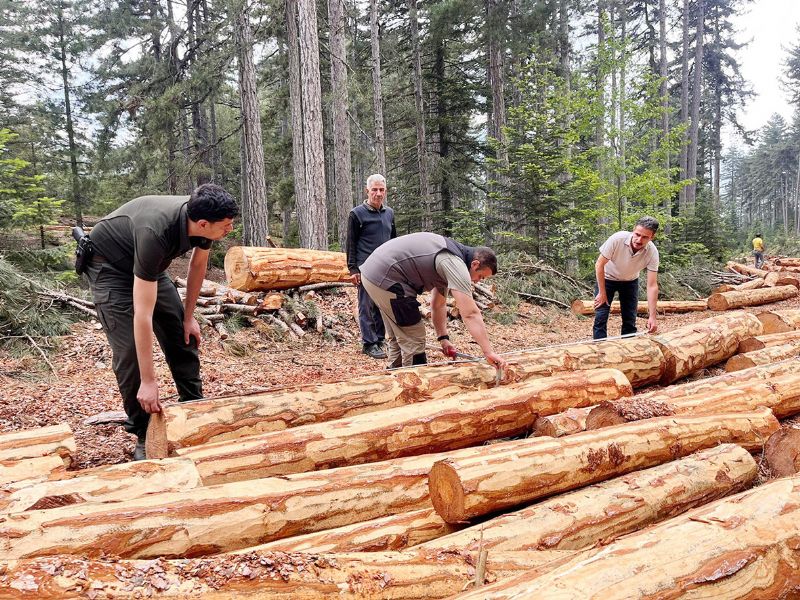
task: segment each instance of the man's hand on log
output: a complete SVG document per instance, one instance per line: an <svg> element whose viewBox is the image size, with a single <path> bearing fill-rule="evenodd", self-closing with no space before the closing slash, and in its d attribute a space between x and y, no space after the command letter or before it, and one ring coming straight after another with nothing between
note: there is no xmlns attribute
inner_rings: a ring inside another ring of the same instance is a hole
<svg viewBox="0 0 800 600"><path fill-rule="evenodd" d="M184 327L184 342L187 346L190 345L192 336L195 338L198 350L199 349L202 337L199 324L193 315L191 314L185 317L183 325Z"/></svg>
<svg viewBox="0 0 800 600"><path fill-rule="evenodd" d="M506 372L508 365L507 361L497 354L493 352L491 352L484 355L488 363L496 368Z"/></svg>
<svg viewBox="0 0 800 600"><path fill-rule="evenodd" d="M608 300L606 294L604 293L598 293L594 300L594 308L596 309L606 304L608 304Z"/></svg>
<svg viewBox="0 0 800 600"><path fill-rule="evenodd" d="M648 323L647 321L648 329L648 333L653 334L657 333L656 332L658 327L657 320L655 316L652 315L648 317Z"/></svg>
<svg viewBox="0 0 800 600"><path fill-rule="evenodd" d="M162 408L159 399L159 394L157 382L148 383L142 382L137 393L137 399L144 410L149 414L161 412Z"/></svg>

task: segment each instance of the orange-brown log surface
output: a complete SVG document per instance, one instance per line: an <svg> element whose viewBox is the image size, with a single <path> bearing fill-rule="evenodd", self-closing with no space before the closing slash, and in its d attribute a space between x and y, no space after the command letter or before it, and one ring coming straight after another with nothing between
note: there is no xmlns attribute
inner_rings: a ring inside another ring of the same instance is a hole
<svg viewBox="0 0 800 600"><path fill-rule="evenodd" d="M539 417L534 424L534 432L536 436L560 437L564 435L570 435L586 429L586 418L590 411L595 407L574 408L568 409L560 413Z"/></svg>
<svg viewBox="0 0 800 600"><path fill-rule="evenodd" d="M3 486L0 490L0 514L52 508L85 502L108 502L135 498L150 493L188 490L202 485L198 471L190 459L173 458L160 461L141 461L77 471L65 471L49 479L27 480Z"/></svg>
<svg viewBox="0 0 800 600"><path fill-rule="evenodd" d="M732 262L727 262L726 266L729 270L743 274L762 278L766 277L769 271L754 268L744 264Z"/></svg>
<svg viewBox="0 0 800 600"><path fill-rule="evenodd" d="M64 466L68 467L76 450L75 440L71 428L65 424L51 426L0 434L0 461L17 461L28 458L33 458L51 455L56 455L60 457Z"/></svg>
<svg viewBox="0 0 800 600"><path fill-rule="evenodd" d="M455 523L528 502L555 493L573 489L632 471L657 465L721 443L736 443L750 450L760 450L770 434L780 427L769 408L757 412L703 416L679 416L655 418L577 434L560 438L537 438L500 444L485 449L483 454L462 457L454 456L435 463L430 474L429 483L432 505L446 522Z"/></svg>
<svg viewBox="0 0 800 600"><path fill-rule="evenodd" d="M800 287L800 277L797 273L793 273L784 271L771 271L764 279L765 286L775 287L789 285L796 287Z"/></svg>
<svg viewBox="0 0 800 600"><path fill-rule="evenodd" d="M781 286L739 291L732 291L712 294L708 299L708 308L717 311L724 311L742 307L755 306L784 300L795 296L799 293L798 288L792 285L783 285Z"/></svg>
<svg viewBox="0 0 800 600"><path fill-rule="evenodd" d="M757 315L762 324L764 334L770 334L793 331L800 329L800 310L794 309L788 309L784 310L776 310L763 312Z"/></svg>
<svg viewBox="0 0 800 600"><path fill-rule="evenodd" d="M800 429L784 426L778 431L771 435L765 444L764 453L771 477L782 477L794 475L800 472Z"/></svg>
<svg viewBox="0 0 800 600"><path fill-rule="evenodd" d="M769 364L800 355L800 341L796 341L784 344L772 346L746 353L732 356L725 364L725 370L729 372L737 371L758 366Z"/></svg>
<svg viewBox="0 0 800 600"><path fill-rule="evenodd" d="M147 436L147 452L149 458L161 458L181 448L357 415L433 399L443 399L465 391L495 386L495 369L482 362L403 369L385 374L361 377L342 382L319 384L252 395L176 404L166 407L160 415L150 419ZM649 338L640 337L541 349L510 356L505 379L509 384L564 371L588 370L612 367L622 371L635 388L658 381L662 374L664 359L658 344Z"/></svg>
<svg viewBox="0 0 800 600"><path fill-rule="evenodd" d="M782 345L787 343L796 342L800 342L800 331L794 330L785 332L769 334L747 338L741 341L736 353L741 354L772 346Z"/></svg>
<svg viewBox="0 0 800 600"><path fill-rule="evenodd" d="M500 600L544 598L579 598L589 600L618 600L634 598L681 598L758 599L795 597L800 582L800 476L775 481L722 500L617 540L590 557L580 556L544 573L527 574L457 596L458 600Z"/></svg>
<svg viewBox="0 0 800 600"><path fill-rule="evenodd" d="M688 301L673 301L659 300L657 304L657 312L661 314L669 314L690 312L707 310L706 300ZM593 300L583 300L577 299L572 302L571 307L572 312L577 315L591 315L595 312ZM646 303L640 302L637 306L637 313L642 314L648 314L648 307ZM611 305L611 314L620 314L621 310L619 301L614 301Z"/></svg>
<svg viewBox="0 0 800 600"><path fill-rule="evenodd" d="M433 508L428 508L357 523L341 527L283 539L245 550L234 551L238 553L267 550L290 552L370 552L395 550L402 550L450 534L459 529L459 527L445 522Z"/></svg>
<svg viewBox="0 0 800 600"><path fill-rule="evenodd" d="M69 556L58 556L21 561L0 561L0 595L6 600L36 599L45 600L84 598L96 599L169 598L220 600L247 598L267 598L271 600L301 600L391 598L397 600L426 600L444 598L463 591L475 578L475 555L433 551L320 554L272 552L265 551L205 559L175 560L90 560ZM495 553L488 557L484 582L490 583L524 572L542 572L570 558L573 553L553 552Z"/></svg>
<svg viewBox="0 0 800 600"><path fill-rule="evenodd" d="M789 266L800 267L800 258L792 257L784 257L782 258L777 258L773 261L775 265L782 266Z"/></svg>
<svg viewBox="0 0 800 600"><path fill-rule="evenodd" d="M25 458L18 460L0 460L0 485L40 478L54 473L58 473L65 470L64 462L60 456L53 454L54 455L43 456L32 458Z"/></svg>
<svg viewBox="0 0 800 600"><path fill-rule="evenodd" d="M630 384L622 373L613 368L560 374L442 400L432 401L276 432L182 449L178 453L193 460L206 485L343 466L465 447L495 438L515 436L530 430L538 414L551 414L575 406L586 406L632 394Z"/></svg>
<svg viewBox="0 0 800 600"><path fill-rule="evenodd" d="M730 313L716 316L652 337L659 345L665 358L665 366L661 384L669 384L695 371L722 361L733 355L742 339L763 334L761 322L752 314L741 310Z"/></svg>
<svg viewBox="0 0 800 600"><path fill-rule="evenodd" d="M260 291L292 288L310 284L328 282L345 282L351 279L346 263L346 254L339 252L333 252L305 249L233 246L226 253L224 264L227 281L232 288L244 291Z"/></svg>
<svg viewBox="0 0 800 600"><path fill-rule="evenodd" d="M758 474L758 465L747 451L733 444L723 444L680 459L547 499L518 511L502 515L463 530L422 544L420 548L477 551L480 547L496 551L549 550L580 550L601 543L605 544L617 537L750 487Z"/></svg>

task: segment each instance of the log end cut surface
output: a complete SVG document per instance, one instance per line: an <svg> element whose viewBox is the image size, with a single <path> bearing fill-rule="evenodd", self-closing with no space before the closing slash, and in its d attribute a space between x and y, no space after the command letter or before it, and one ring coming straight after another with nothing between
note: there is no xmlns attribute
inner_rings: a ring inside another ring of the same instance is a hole
<svg viewBox="0 0 800 600"><path fill-rule="evenodd" d="M166 424L163 412L152 414L149 420L146 436L146 441L145 445L147 459L155 459L166 458L168 455L168 446Z"/></svg>
<svg viewBox="0 0 800 600"><path fill-rule="evenodd" d="M248 285L252 278L248 268L249 263L242 246L233 246L227 252L224 261L224 269L228 285L233 288L239 290L249 291Z"/></svg>
<svg viewBox="0 0 800 600"><path fill-rule="evenodd" d="M764 454L772 477L782 477L794 475L800 472L800 429L786 427L772 434L765 445Z"/></svg>
<svg viewBox="0 0 800 600"><path fill-rule="evenodd" d="M732 357L726 362L725 367L726 372L733 372L751 368L756 366L752 359L745 354L740 354Z"/></svg>
<svg viewBox="0 0 800 600"><path fill-rule="evenodd" d="M431 501L436 511L445 522L453 524L465 521L465 512L464 508L465 492L457 473L446 459L434 464L429 475L429 489Z"/></svg>

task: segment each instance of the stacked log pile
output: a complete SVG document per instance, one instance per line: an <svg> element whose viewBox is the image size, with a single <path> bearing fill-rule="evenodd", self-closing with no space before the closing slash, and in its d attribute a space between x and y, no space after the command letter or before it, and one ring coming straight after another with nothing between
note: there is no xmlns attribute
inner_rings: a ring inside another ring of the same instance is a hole
<svg viewBox="0 0 800 600"><path fill-rule="evenodd" d="M757 564L759 592L767 596L798 587L796 547L800 485L791 476L799 466L796 435L776 419L800 414L800 357L676 386L672 382L757 343L762 353L788 340L764 337L764 318L733 311L657 336L546 348L514 355L498 386L494 369L481 363L421 367L340 382L266 392L258 395L178 404L152 420L147 446L176 457L64 474L63 441L46 451L36 434L16 434L32 457L58 456L62 472L24 477L0 487L0 587L9 598L127 597L232 598L262 595L278 598L446 598L485 584L479 597L547 597L548 591L564 589L570 598L596 589L599 597L628 597L636 572L653 597L664 590L702 590L720 596L756 585L747 565ZM560 437L523 437L546 421L559 428L558 415L585 421L590 429ZM755 487L761 454L790 478ZM658 382L667 386L632 398L633 388ZM780 313L780 323L794 323L794 313Z"/></svg>

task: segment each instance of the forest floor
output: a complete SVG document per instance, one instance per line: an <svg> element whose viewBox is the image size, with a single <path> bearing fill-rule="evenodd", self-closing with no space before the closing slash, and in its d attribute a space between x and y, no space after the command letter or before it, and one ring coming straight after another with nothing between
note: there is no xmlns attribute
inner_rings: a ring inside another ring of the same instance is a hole
<svg viewBox="0 0 800 600"><path fill-rule="evenodd" d="M0 351L0 433L68 422L74 431L77 444L77 454L72 470L130 461L135 439L118 425L85 425L86 418L104 411L121 410L121 403L111 365L111 351L98 322L90 320L74 323L70 334L51 341L55 348L48 353L53 369L36 353L22 358L9 356ZM276 339L254 328L241 328L223 342L214 330L205 330L201 350L201 367L205 396L210 397L249 393L280 386L341 380L382 370L385 362L371 359L362 353L356 317L356 292L354 288L341 288L321 293L318 300L326 313L349 313L353 317L349 341L339 342L327 340L312 330L299 340ZM584 340L591 338L591 318L575 316L565 310L522 303L515 307L501 306L495 310L516 314L516 323L502 324L491 318L486 318L488 331L497 351L507 352ZM659 330L663 332L718 314L706 311L677 315L664 315L659 318ZM451 338L460 352L481 355L460 321L449 321ZM156 367L163 396L171 396L175 390L166 364L159 350L156 354ZM756 313L769 309L800 308L800 297L751 310ZM609 335L618 335L621 318L612 315L609 322ZM179 262L170 269L178 276L186 272ZM428 341L436 346L435 336L428 320ZM428 354L431 362L444 359L437 351ZM209 272L209 278L221 281L222 271ZM646 319L639 319L639 330L646 328Z"/></svg>

